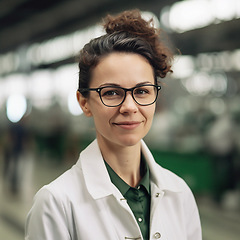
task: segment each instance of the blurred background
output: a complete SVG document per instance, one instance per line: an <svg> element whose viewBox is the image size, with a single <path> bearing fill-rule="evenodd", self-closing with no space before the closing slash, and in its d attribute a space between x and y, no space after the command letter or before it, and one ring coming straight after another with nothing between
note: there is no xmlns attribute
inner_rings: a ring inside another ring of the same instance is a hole
<svg viewBox="0 0 240 240"><path fill-rule="evenodd" d="M159 163L184 178L194 192L199 207L202 223L204 240L239 239L240 227L240 0L187 0L183 1L167 0L90 0L86 1L76 0L0 0L0 240L13 240L24 239L24 223L34 195L39 188L51 181L76 162L80 151L95 138L93 122L82 115L76 100L76 92L78 80L77 54L87 41L104 33L98 22L108 13L117 13L125 9L139 8L146 19L153 18L156 26L161 27L166 41L176 54L174 65L174 73L162 80L162 90L158 101L156 114L152 128L145 140Z"/></svg>

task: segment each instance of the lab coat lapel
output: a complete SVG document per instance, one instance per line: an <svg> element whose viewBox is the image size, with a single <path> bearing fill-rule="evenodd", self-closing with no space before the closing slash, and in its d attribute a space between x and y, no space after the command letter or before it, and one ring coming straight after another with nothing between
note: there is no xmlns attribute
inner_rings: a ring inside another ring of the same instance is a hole
<svg viewBox="0 0 240 240"><path fill-rule="evenodd" d="M80 158L77 163L82 169L83 175L88 191L92 196L95 199L103 198L112 194L116 194L113 184L112 184L102 157L100 150L98 146L97 140L95 140L80 154Z"/></svg>
<svg viewBox="0 0 240 240"><path fill-rule="evenodd" d="M169 171L163 168L159 165L156 162L152 155L152 154L146 145L144 141L142 141L142 152L144 156L149 167L150 173L150 178L151 182L153 182L158 189L157 191L169 191L178 193L183 191L182 186L180 183L176 183L171 177L170 178Z"/></svg>
<svg viewBox="0 0 240 240"><path fill-rule="evenodd" d="M80 160L76 163L81 167L86 185L89 193L96 201L100 207L103 215L108 217L104 217L108 220L109 226L114 226L115 232L119 239L125 239L125 237L133 237L140 240L141 233L140 229L130 208L126 201L118 189L113 185L111 181L105 165L96 139L80 154Z"/></svg>

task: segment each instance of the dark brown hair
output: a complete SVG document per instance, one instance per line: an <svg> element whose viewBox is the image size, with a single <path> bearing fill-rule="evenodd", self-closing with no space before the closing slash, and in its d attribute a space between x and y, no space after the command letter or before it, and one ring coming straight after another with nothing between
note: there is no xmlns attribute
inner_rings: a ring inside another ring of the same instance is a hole
<svg viewBox="0 0 240 240"><path fill-rule="evenodd" d="M155 28L153 25L153 20L147 21L143 19L139 10L133 10L129 11L125 11L116 16L108 15L103 21L103 25L107 34L100 37L93 39L88 43L84 47L80 52L79 63L79 88L88 88L91 77L91 71L99 62L102 57L113 52L130 52L139 54L146 58L153 67L155 75L155 81L156 85L158 77L164 78L168 72L171 72L171 64L173 55L160 39L160 30Z"/></svg>

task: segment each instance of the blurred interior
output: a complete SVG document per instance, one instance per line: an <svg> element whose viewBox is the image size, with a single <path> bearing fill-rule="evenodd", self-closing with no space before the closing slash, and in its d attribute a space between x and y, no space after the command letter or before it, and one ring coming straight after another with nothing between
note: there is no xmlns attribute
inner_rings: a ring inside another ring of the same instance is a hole
<svg viewBox="0 0 240 240"><path fill-rule="evenodd" d="M78 86L78 72L77 57L79 50L91 39L104 33L98 22L108 13L116 13L126 9L139 8L146 19L153 18L155 25L162 28L165 40L175 53L174 72L164 79L160 80L162 87L152 128L145 140L159 163L184 178L194 192L199 206L203 229L203 240L239 239L240 209L240 0L186 0L182 1L168 0L120 0L90 0L86 1L74 0L0 0L0 178L0 234L5 240L22 239L24 232L24 221L32 203L32 198L38 189L55 178L75 163L81 150L95 138L93 121L83 115L76 101L76 90Z"/></svg>

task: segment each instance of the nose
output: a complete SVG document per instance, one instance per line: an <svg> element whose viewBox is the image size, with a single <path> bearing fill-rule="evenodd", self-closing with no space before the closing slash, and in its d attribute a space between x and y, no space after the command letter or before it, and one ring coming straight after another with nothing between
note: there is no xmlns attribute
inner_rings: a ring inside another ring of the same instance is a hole
<svg viewBox="0 0 240 240"><path fill-rule="evenodd" d="M133 113L138 111L138 107L137 104L133 98L131 92L127 92L126 95L124 102L120 105L120 112L123 113Z"/></svg>

